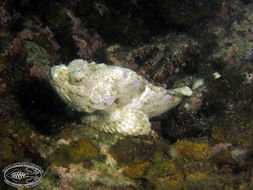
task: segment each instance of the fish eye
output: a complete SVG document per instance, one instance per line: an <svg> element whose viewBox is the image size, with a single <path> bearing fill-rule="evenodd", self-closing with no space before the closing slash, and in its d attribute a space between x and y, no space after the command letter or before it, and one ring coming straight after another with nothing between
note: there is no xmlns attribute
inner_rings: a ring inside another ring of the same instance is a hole
<svg viewBox="0 0 253 190"><path fill-rule="evenodd" d="M76 83L77 84L82 83L82 82L84 78L75 78L74 83Z"/></svg>
<svg viewBox="0 0 253 190"><path fill-rule="evenodd" d="M80 85L84 83L85 79L85 78L82 72L74 72L76 73L72 73L70 76L70 83L74 85Z"/></svg>

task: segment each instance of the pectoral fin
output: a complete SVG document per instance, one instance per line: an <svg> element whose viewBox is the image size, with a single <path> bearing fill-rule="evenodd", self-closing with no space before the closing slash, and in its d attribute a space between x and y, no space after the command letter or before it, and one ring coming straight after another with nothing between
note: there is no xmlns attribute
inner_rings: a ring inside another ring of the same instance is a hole
<svg viewBox="0 0 253 190"><path fill-rule="evenodd" d="M111 112L104 111L100 111L89 115L83 118L83 121L86 125L97 128L97 129L112 133L118 133L126 135L145 135L149 134L151 125L149 121L149 119L142 111L126 108L120 108L122 109L117 109Z"/></svg>

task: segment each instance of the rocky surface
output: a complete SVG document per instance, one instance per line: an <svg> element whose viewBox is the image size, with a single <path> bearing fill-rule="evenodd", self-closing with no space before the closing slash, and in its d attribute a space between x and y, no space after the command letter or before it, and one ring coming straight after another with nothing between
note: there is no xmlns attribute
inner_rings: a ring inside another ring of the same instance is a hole
<svg viewBox="0 0 253 190"><path fill-rule="evenodd" d="M42 183L33 189L185 189L239 189L244 190L253 189L252 156L253 152L252 87L253 60L252 41L253 25L252 2L235 0L211 1L204 0L186 1L169 1L160 0L155 2L147 1L106 1L79 0L69 2L61 0L52 2L48 0L38 2L30 1L2 0L0 6L0 149L0 170L15 162L25 161L34 163L42 167L45 172ZM108 134L79 123L81 115L67 107L54 92L47 80L47 73L50 67L57 64L66 64L76 58L91 60L128 68L135 71L154 85L169 89L185 86L191 86L197 80L217 71L221 73L222 79L208 83L206 88L185 99L176 107L158 118L151 120L152 135L134 137ZM13 189L1 180L0 189Z"/></svg>

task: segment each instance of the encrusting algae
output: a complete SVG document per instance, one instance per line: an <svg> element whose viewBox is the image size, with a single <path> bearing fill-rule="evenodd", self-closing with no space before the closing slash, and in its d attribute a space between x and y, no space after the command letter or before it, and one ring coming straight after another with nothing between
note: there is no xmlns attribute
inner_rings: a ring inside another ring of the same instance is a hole
<svg viewBox="0 0 253 190"><path fill-rule="evenodd" d="M50 159L55 162L65 166L71 163L78 163L93 159L96 159L98 156L98 150L95 145L93 145L89 139L80 139L77 141L73 141L68 145L60 145L60 147L51 155Z"/></svg>

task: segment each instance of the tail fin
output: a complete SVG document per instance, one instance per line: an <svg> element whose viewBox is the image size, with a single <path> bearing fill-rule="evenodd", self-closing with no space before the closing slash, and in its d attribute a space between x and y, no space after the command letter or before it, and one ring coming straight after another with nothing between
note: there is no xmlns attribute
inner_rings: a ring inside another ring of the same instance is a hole
<svg viewBox="0 0 253 190"><path fill-rule="evenodd" d="M221 75L217 72L216 72L211 75L203 79L201 79L195 82L192 87L192 90L194 90L205 84L217 79L221 77Z"/></svg>

